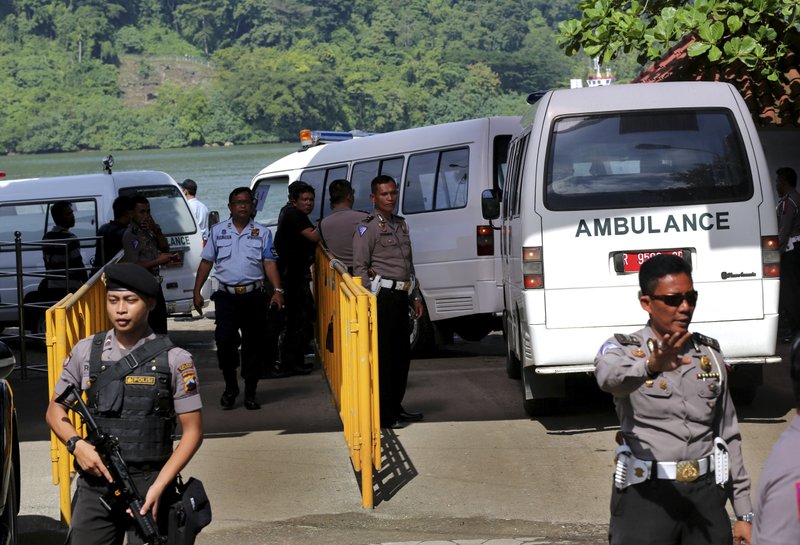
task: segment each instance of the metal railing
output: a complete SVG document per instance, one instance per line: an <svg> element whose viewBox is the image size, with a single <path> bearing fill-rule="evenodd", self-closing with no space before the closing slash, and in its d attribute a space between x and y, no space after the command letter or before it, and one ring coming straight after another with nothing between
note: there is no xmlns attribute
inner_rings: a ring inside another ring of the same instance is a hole
<svg viewBox="0 0 800 545"><path fill-rule="evenodd" d="M362 507L373 508L373 467L376 471L381 469L381 451L378 376L377 311L376 297L361 285L361 279L350 277L345 266L322 247L318 246L314 268L314 291L317 307L316 335L318 352L323 364L329 385L343 424L345 440L354 469L361 473Z"/></svg>
<svg viewBox="0 0 800 545"><path fill-rule="evenodd" d="M46 311L46 337L48 376L48 399L52 398L55 386L61 374L64 361L77 342L98 332L110 329L105 303L106 288L101 279L102 270L93 275L76 293L67 296ZM68 453L64 445L51 430L51 457L53 477L53 484L59 486L60 510L62 520L69 525L71 518L71 503L70 494L72 477L74 476L72 455ZM70 411L70 418L81 436L85 436L85 430L79 417Z"/></svg>

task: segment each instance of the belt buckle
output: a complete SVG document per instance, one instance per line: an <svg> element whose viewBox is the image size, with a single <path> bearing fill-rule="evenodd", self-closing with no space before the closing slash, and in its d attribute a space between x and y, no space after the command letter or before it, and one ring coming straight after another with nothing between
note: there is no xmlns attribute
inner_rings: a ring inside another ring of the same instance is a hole
<svg viewBox="0 0 800 545"><path fill-rule="evenodd" d="M239 295L246 294L247 292L247 286L234 286L234 290L235 294Z"/></svg>
<svg viewBox="0 0 800 545"><path fill-rule="evenodd" d="M695 460L683 460L676 463L676 480L682 482L693 482L699 477L700 469L698 460L694 459Z"/></svg>

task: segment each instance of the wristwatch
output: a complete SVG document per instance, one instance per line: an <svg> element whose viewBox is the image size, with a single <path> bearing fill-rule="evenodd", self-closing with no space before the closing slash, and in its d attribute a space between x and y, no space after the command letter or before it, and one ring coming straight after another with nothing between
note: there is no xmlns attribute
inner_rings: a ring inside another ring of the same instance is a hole
<svg viewBox="0 0 800 545"><path fill-rule="evenodd" d="M285 290L283 288L277 287L279 288L274 288L274 291L278 293L283 294L285 293Z"/></svg>
<svg viewBox="0 0 800 545"><path fill-rule="evenodd" d="M737 516L736 519L737 521L741 521L752 524L754 518L754 514L752 511L741 516Z"/></svg>
<svg viewBox="0 0 800 545"><path fill-rule="evenodd" d="M72 437L66 441L66 447L67 451L71 454L74 454L77 442L82 440L84 439L77 435Z"/></svg>

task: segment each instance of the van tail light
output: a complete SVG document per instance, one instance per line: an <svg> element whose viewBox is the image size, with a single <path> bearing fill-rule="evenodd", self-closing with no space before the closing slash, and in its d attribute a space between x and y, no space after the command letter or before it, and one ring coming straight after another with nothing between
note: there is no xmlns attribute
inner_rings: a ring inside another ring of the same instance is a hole
<svg viewBox="0 0 800 545"><path fill-rule="evenodd" d="M542 253L542 247L523 247L522 252L522 259L523 279L524 289L543 289L544 283Z"/></svg>
<svg viewBox="0 0 800 545"><path fill-rule="evenodd" d="M763 274L763 278L776 278L780 277L780 255L778 238L775 236L766 236L761 238Z"/></svg>
<svg viewBox="0 0 800 545"><path fill-rule="evenodd" d="M494 249L494 229L490 226L480 225L476 227L476 234L477 256L493 256L495 252Z"/></svg>

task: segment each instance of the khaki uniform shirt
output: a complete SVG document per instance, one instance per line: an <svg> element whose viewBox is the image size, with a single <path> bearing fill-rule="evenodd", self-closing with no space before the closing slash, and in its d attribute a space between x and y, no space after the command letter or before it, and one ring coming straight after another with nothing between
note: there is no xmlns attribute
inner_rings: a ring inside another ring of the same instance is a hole
<svg viewBox="0 0 800 545"><path fill-rule="evenodd" d="M779 438L765 464L759 482L757 502L753 527L752 545L783 545L800 543L800 415L795 415L786 431Z"/></svg>
<svg viewBox="0 0 800 545"><path fill-rule="evenodd" d="M366 217L358 226L353 236L353 275L361 277L363 286L370 288L370 271L384 279L408 282L415 274L413 262L411 243L408 226L404 219L400 216L394 215L390 221L386 221L376 210L372 215Z"/></svg>
<svg viewBox="0 0 800 545"><path fill-rule="evenodd" d="M121 261L123 262L136 263L140 261L147 261L157 259L161 252L158 247L155 237L147 230L142 228L134 222L131 222L128 227L123 236L123 245L124 255ZM148 270L155 275L159 275L159 267L155 267Z"/></svg>
<svg viewBox="0 0 800 545"><path fill-rule="evenodd" d="M183 349L175 347L169 350L167 355L172 379L171 387L175 411L178 414L185 413L201 409L202 405L199 393L197 374L191 354ZM79 341L65 361L60 377L54 388L55 395L61 395L71 383L80 391L86 391L89 386L90 358L93 338L89 337ZM147 335L141 339L129 350L122 349L117 342L115 333L112 328L106 335L101 354L101 361L117 361L149 340L155 339L155 334L149 330Z"/></svg>
<svg viewBox="0 0 800 545"><path fill-rule="evenodd" d="M332 212L320 221L318 228L324 244L335 257L340 260L348 267L353 267L353 237L359 224L367 217L368 213L348 208L340 208L330 211Z"/></svg>
<svg viewBox="0 0 800 545"><path fill-rule="evenodd" d="M595 377L601 389L613 395L624 441L631 449L633 455L642 460L668 462L702 458L712 453L714 437L720 437L727 442L729 450L729 462L733 486L732 503L737 517L751 512L750 479L744 467L738 422L727 384L727 373L722 355L716 341L695 333L685 345L683 354L691 356L691 363L673 371L659 374L651 379L646 371L646 363L651 353L647 340L657 341L651 327L646 327L630 335L616 335L604 343L595 359Z"/></svg>

